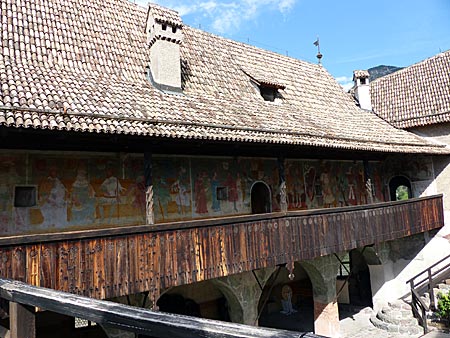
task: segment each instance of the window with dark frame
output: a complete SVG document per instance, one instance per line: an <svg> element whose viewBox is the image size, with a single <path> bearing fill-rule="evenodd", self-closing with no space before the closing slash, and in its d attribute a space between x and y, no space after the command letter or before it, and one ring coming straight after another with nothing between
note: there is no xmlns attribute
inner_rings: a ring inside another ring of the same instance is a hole
<svg viewBox="0 0 450 338"><path fill-rule="evenodd" d="M37 191L36 186L17 186L15 187L14 196L14 207L32 207L36 206L37 202Z"/></svg>

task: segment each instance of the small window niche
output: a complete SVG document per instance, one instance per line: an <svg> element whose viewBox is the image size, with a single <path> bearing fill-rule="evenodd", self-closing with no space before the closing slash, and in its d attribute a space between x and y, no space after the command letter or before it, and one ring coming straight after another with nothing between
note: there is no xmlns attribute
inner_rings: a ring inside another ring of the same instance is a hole
<svg viewBox="0 0 450 338"><path fill-rule="evenodd" d="M28 207L32 207L36 206L37 202L37 190L36 186L17 186L15 187L14 198L14 207L23 208Z"/></svg>
<svg viewBox="0 0 450 338"><path fill-rule="evenodd" d="M277 88L260 85L259 87L262 98L263 97L265 101L274 102L278 92Z"/></svg>
<svg viewBox="0 0 450 338"><path fill-rule="evenodd" d="M217 186L216 191L217 200L222 200L224 201L228 199L228 191L227 187L218 187Z"/></svg>

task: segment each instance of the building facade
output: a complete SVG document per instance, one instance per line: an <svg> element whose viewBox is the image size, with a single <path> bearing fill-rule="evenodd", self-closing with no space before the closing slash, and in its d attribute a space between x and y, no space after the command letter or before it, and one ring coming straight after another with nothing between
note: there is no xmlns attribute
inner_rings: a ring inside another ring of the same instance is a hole
<svg viewBox="0 0 450 338"><path fill-rule="evenodd" d="M398 260L411 260L435 231L443 226L442 196L434 196L435 163L450 153L446 147L393 127L378 117L356 106L323 67L225 39L185 25L174 11L152 4L144 8L124 0L83 0L32 2L2 1L2 32L0 116L1 159L0 164L0 277L23 281L32 285L172 312L255 325L264 325L334 336L339 335L339 304L373 305L373 296L389 276L376 270ZM54 332L77 336L69 319L52 320L52 313L37 313L37 337L51 337ZM410 178L409 197L423 197L395 202L405 174ZM101 333L112 337L118 333L104 326ZM8 327L8 313L2 326Z"/></svg>

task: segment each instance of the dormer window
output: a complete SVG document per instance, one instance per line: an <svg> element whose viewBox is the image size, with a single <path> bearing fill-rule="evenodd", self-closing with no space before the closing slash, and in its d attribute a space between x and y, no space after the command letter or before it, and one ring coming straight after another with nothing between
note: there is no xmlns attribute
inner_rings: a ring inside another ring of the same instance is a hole
<svg viewBox="0 0 450 338"><path fill-rule="evenodd" d="M274 78L273 72L265 72L258 69L247 69L241 68L242 71L250 78L250 82L258 89L260 94L265 101L270 102L277 102L283 97L279 90L285 90L285 86Z"/></svg>
<svg viewBox="0 0 450 338"><path fill-rule="evenodd" d="M274 101L276 97L278 92L277 88L265 86L265 85L260 84L259 87L262 98L263 97L265 101L269 101L272 102Z"/></svg>

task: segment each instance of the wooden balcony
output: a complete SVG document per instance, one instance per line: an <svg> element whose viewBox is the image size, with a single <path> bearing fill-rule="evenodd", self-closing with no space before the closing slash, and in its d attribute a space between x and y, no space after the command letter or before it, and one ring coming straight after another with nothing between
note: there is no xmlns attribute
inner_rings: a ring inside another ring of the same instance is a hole
<svg viewBox="0 0 450 338"><path fill-rule="evenodd" d="M392 202L361 206L244 216L216 219L161 224L156 226L143 226L53 234L9 237L0 239L0 277L20 280L33 285L46 287L96 298L107 298L147 291L155 293L164 288L220 277L261 268L313 258L380 242L392 240L443 227L442 195L397 202Z"/></svg>

